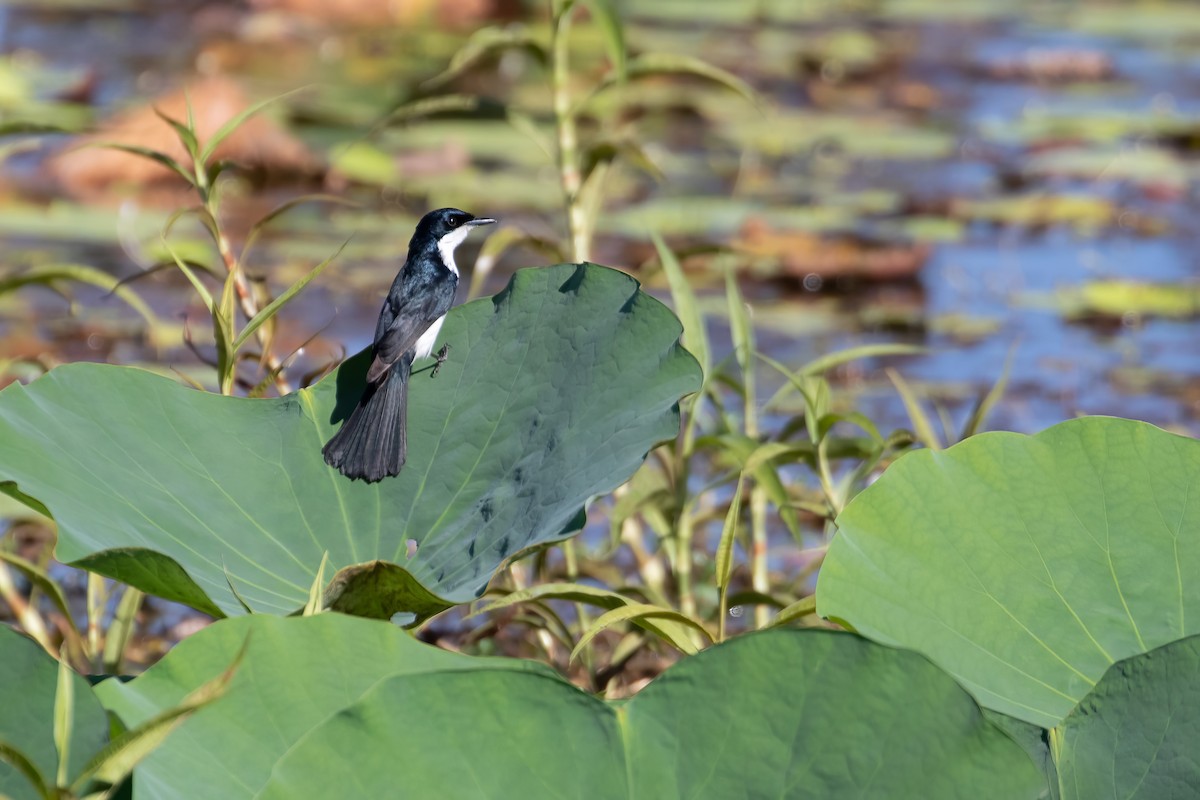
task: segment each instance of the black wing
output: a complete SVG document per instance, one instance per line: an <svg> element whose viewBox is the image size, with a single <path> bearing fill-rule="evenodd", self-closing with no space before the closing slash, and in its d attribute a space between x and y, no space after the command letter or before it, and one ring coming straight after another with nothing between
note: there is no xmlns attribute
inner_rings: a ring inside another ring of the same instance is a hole
<svg viewBox="0 0 1200 800"><path fill-rule="evenodd" d="M403 355L414 348L418 340L434 322L447 313L453 303L458 280L451 274L442 276L411 270L407 264L394 283L382 310L374 339L374 358L367 376L368 382L377 383Z"/></svg>

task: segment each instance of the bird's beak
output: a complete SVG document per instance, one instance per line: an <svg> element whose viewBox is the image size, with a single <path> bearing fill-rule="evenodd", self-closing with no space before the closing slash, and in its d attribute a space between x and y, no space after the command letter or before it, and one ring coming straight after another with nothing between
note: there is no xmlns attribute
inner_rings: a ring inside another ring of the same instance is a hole
<svg viewBox="0 0 1200 800"><path fill-rule="evenodd" d="M491 218L475 218L466 223L469 226L479 226L493 224L498 220Z"/></svg>

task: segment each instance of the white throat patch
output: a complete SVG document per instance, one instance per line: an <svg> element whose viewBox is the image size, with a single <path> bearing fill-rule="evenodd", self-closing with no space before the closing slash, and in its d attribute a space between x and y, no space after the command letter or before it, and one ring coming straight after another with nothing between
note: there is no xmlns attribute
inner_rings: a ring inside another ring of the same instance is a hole
<svg viewBox="0 0 1200 800"><path fill-rule="evenodd" d="M472 229L470 225L464 225L444 235L438 242L438 249L444 264L457 277L459 273L454 256L454 252L458 245L463 242Z"/></svg>

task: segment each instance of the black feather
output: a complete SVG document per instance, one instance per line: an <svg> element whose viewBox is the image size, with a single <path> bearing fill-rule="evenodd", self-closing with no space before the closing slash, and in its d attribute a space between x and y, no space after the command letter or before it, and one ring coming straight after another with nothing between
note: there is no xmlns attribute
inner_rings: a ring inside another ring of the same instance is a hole
<svg viewBox="0 0 1200 800"><path fill-rule="evenodd" d="M351 479L360 479L370 483L398 474L406 461L407 450L406 419L408 385L412 361L411 357L403 359L390 370L379 384L369 384L358 405L340 429L322 449L325 461Z"/></svg>
<svg viewBox="0 0 1200 800"><path fill-rule="evenodd" d="M406 414L408 383L419 338L450 310L458 283L458 273L443 257L451 257L454 242L461 240L463 227L493 223L492 219L478 219L457 209L440 209L426 214L419 223L410 243L407 260L393 282L380 314L372 348L373 358L367 374L367 385L357 406L338 432L323 448L324 460L350 478L374 482L399 473L406 460ZM449 248L444 254L438 243L453 231Z"/></svg>

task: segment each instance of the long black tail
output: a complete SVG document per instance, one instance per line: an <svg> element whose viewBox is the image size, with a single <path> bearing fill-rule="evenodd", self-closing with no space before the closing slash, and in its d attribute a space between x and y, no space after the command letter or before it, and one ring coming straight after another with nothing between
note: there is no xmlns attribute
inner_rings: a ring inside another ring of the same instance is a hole
<svg viewBox="0 0 1200 800"><path fill-rule="evenodd" d="M380 384L369 384L355 409L340 429L322 449L325 461L351 479L360 479L372 483L399 473L406 460L406 414L408 383L411 366L407 359L401 359L388 372Z"/></svg>

